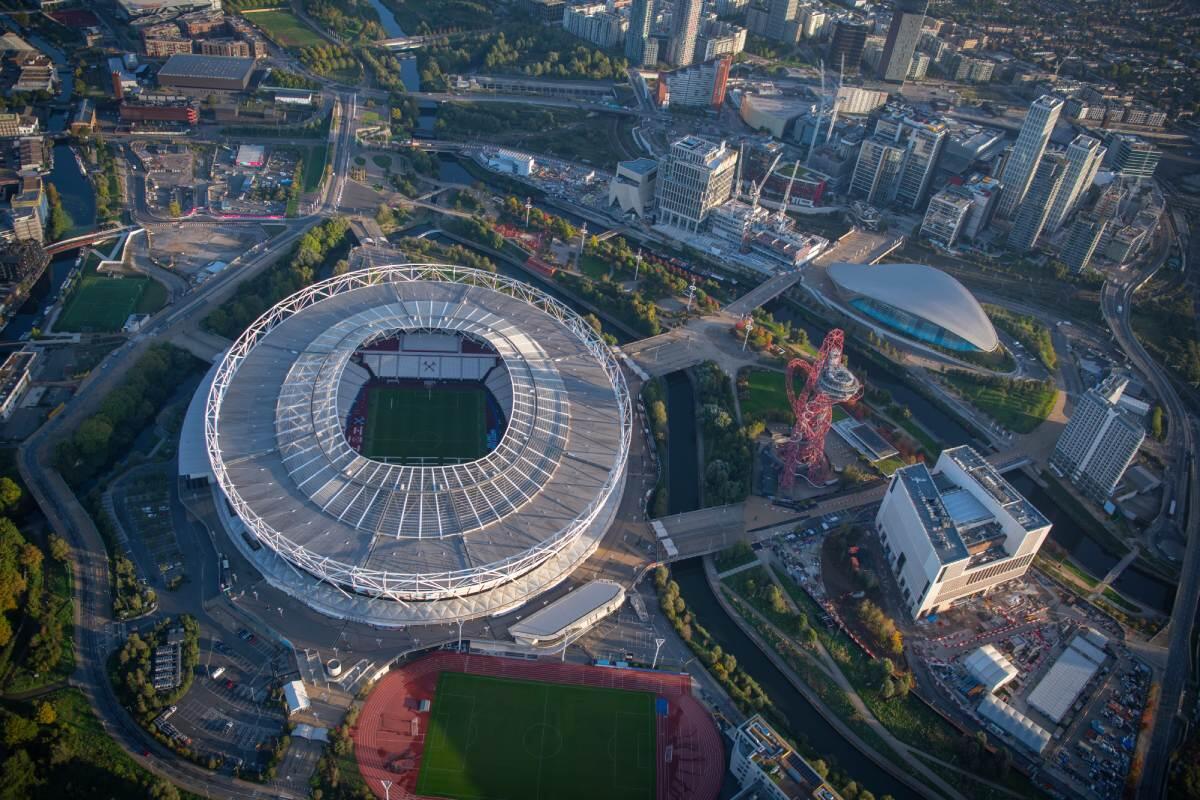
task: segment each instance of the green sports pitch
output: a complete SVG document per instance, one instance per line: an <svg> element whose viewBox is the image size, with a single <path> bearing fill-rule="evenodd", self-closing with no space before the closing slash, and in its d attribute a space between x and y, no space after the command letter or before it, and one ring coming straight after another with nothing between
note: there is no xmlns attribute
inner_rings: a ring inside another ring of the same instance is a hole
<svg viewBox="0 0 1200 800"><path fill-rule="evenodd" d="M439 676L416 789L420 795L470 800L655 800L656 790L655 698L652 693L583 686L523 681L451 672Z"/></svg>
<svg viewBox="0 0 1200 800"><path fill-rule="evenodd" d="M370 390L362 453L369 458L396 463L453 463L476 459L486 454L485 390L477 386L441 386L429 388L385 386Z"/></svg>

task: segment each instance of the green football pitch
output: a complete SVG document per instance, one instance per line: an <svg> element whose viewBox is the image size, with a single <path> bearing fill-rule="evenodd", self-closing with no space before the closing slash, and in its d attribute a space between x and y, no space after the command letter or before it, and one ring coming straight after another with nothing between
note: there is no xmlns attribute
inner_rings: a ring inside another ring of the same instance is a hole
<svg viewBox="0 0 1200 800"><path fill-rule="evenodd" d="M363 455L379 460L404 463L411 463L421 459L427 464L450 463L479 458L486 453L485 397L483 389L476 387L442 387L431 388L381 387L373 389L369 396L367 417L363 442Z"/></svg>
<svg viewBox="0 0 1200 800"><path fill-rule="evenodd" d="M416 790L421 795L470 800L655 800L656 792L655 702L652 693L513 680L451 672L441 674L432 707Z"/></svg>

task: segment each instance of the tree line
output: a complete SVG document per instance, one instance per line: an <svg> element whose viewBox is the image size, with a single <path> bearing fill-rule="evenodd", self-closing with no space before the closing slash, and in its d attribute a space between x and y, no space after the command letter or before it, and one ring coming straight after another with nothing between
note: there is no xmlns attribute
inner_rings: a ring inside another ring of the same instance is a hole
<svg viewBox="0 0 1200 800"><path fill-rule="evenodd" d="M696 384L704 451L703 498L706 507L742 502L750 492L753 456L753 439L763 431L761 422L743 428L737 422L729 379L715 362L707 361L695 368Z"/></svg>

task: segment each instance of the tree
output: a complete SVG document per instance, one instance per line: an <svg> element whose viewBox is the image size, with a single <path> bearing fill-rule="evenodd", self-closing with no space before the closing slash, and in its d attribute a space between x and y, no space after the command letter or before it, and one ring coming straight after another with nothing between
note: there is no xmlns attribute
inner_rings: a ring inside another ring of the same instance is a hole
<svg viewBox="0 0 1200 800"><path fill-rule="evenodd" d="M158 777L148 786L148 791L147 795L150 800L179 800L180 796L177 788L170 782L164 778Z"/></svg>
<svg viewBox="0 0 1200 800"><path fill-rule="evenodd" d="M4 744L10 748L15 748L36 738L38 734L37 724L32 720L12 713L5 721L3 727Z"/></svg>
<svg viewBox="0 0 1200 800"><path fill-rule="evenodd" d="M1151 434L1157 441L1163 441L1165 437L1165 423L1163 409L1160 404L1155 404L1152 410L1150 424Z"/></svg>
<svg viewBox="0 0 1200 800"><path fill-rule="evenodd" d="M57 718L54 707L48 702L42 702L38 707L36 717L38 724L45 726L53 724Z"/></svg>
<svg viewBox="0 0 1200 800"><path fill-rule="evenodd" d="M27 751L23 749L14 753L5 760L0 770L0 800L24 800L33 795L33 789L41 783L37 775L36 767Z"/></svg>
<svg viewBox="0 0 1200 800"><path fill-rule="evenodd" d="M168 215L173 218L178 218L182 216L182 209L180 203L176 200L172 200L168 207Z"/></svg>
<svg viewBox="0 0 1200 800"><path fill-rule="evenodd" d="M9 512L16 506L22 496L22 492L19 486L9 477L0 477L0 512Z"/></svg>
<svg viewBox="0 0 1200 800"><path fill-rule="evenodd" d="M70 548L65 539L52 532L49 537L49 551L52 558L59 563L66 562L70 554Z"/></svg>

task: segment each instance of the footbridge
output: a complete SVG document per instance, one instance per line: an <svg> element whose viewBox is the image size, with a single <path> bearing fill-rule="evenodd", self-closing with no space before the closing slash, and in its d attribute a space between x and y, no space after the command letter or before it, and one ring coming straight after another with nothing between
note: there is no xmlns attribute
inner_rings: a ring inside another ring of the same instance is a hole
<svg viewBox="0 0 1200 800"><path fill-rule="evenodd" d="M118 236L128 231L140 229L140 226L129 225L120 227L100 230L62 240L45 247L47 254L54 255Z"/></svg>

